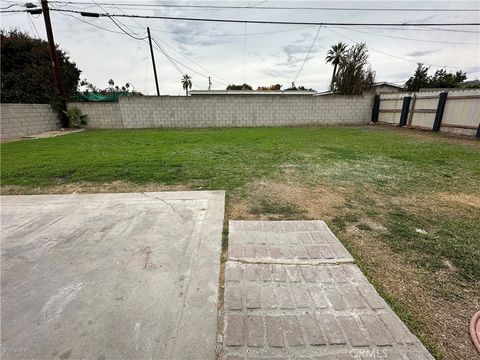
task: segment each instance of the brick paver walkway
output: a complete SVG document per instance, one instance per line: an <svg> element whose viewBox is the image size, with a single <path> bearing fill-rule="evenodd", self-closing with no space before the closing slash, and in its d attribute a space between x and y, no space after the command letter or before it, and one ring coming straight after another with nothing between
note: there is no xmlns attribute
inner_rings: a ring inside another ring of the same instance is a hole
<svg viewBox="0 0 480 360"><path fill-rule="evenodd" d="M348 252L322 221L261 222L257 221L229 221L229 247L225 275L225 293L223 347L223 360L254 359L399 359L408 360L433 358L415 336L411 334L363 275Z"/></svg>

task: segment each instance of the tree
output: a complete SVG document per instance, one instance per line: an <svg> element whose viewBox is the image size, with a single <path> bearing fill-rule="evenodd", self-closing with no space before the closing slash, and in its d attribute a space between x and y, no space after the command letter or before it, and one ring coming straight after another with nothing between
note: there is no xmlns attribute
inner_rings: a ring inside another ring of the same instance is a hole
<svg viewBox="0 0 480 360"><path fill-rule="evenodd" d="M332 91L334 87L334 83L337 71L337 68L339 64L347 49L347 45L343 42L339 42L338 44L332 46L330 50L327 53L327 55L325 59L326 63L330 63L334 65L331 83L331 89Z"/></svg>
<svg viewBox="0 0 480 360"><path fill-rule="evenodd" d="M405 89L409 91L417 91L421 88L429 87L429 84L430 80L428 74L429 67L425 66L421 63L417 63L417 68L413 76L409 78L405 84Z"/></svg>
<svg viewBox="0 0 480 360"><path fill-rule="evenodd" d="M368 60L368 50L365 43L360 43L348 49L341 58L338 66L338 70L335 77L334 87L333 89L334 93L345 95L360 95L372 88L375 78L375 72L371 70Z"/></svg>
<svg viewBox="0 0 480 360"><path fill-rule="evenodd" d="M449 73L444 69L440 69L435 72L433 76L428 76L429 67L425 66L421 63L418 63L417 68L413 76L409 78L405 84L405 89L409 91L417 91L421 88L451 88L462 87L462 83L467 79L466 73L462 71L458 71L455 73Z"/></svg>
<svg viewBox="0 0 480 360"><path fill-rule="evenodd" d="M455 74L451 73L447 73L446 69L441 69L436 71L432 77L430 78L430 82L429 87L434 88L454 88L467 79L466 73L462 71L457 71Z"/></svg>
<svg viewBox="0 0 480 360"><path fill-rule="evenodd" d="M274 85L266 86L262 86L257 88L257 91L277 91L281 90L282 85L280 84L272 84Z"/></svg>
<svg viewBox="0 0 480 360"><path fill-rule="evenodd" d="M253 90L252 86L251 86L248 84L245 83L241 85L237 85L231 84L227 86L226 90L240 90L244 91L249 90Z"/></svg>
<svg viewBox="0 0 480 360"><path fill-rule="evenodd" d="M292 83L292 86L289 88L285 89L285 91L308 91L315 92L317 91L311 88L308 88L308 89L303 86L298 86L298 87Z"/></svg>
<svg viewBox="0 0 480 360"><path fill-rule="evenodd" d="M113 79L108 79L108 87L103 89L99 88L92 84L87 81L87 79L83 79L80 83L80 86L84 86L86 88L81 92L84 94L94 93L98 94L105 95L116 93L131 93L135 95L140 95L142 93L136 92L132 84L128 82L121 86L116 85Z"/></svg>
<svg viewBox="0 0 480 360"><path fill-rule="evenodd" d="M186 92L186 96L188 96L188 89L190 89L192 88L192 84L191 77L189 75L185 74L181 80L183 88Z"/></svg>
<svg viewBox="0 0 480 360"><path fill-rule="evenodd" d="M48 43L44 40L32 38L28 35L17 30L6 31L0 30L1 46L1 101L5 103L45 103L58 104L59 98L54 82ZM59 62L61 79L65 94L65 101L73 100L76 94L81 72L71 60L66 52L57 47L57 54Z"/></svg>

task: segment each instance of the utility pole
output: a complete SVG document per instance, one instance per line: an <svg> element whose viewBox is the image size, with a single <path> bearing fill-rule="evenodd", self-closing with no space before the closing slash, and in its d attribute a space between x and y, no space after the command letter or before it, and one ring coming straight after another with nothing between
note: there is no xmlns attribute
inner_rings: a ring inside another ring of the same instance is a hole
<svg viewBox="0 0 480 360"><path fill-rule="evenodd" d="M48 1L46 0L41 1L42 8L45 24L47 37L49 45L50 55L52 63L53 68L54 80L55 87L57 88L58 94L60 98L60 105L59 114L62 127L68 127L69 123L67 118L64 112L66 108L64 90L62 84L60 74L59 64L53 35L49 12Z"/></svg>
<svg viewBox="0 0 480 360"><path fill-rule="evenodd" d="M211 78L209 75L208 80L209 83L208 88L209 92L211 89L212 81L211 83Z"/></svg>
<svg viewBox="0 0 480 360"><path fill-rule="evenodd" d="M155 61L151 38L150 31L149 27L147 27L147 30L150 48L151 55L153 67L154 74L156 87L157 95L158 96L160 96L158 81Z"/></svg>

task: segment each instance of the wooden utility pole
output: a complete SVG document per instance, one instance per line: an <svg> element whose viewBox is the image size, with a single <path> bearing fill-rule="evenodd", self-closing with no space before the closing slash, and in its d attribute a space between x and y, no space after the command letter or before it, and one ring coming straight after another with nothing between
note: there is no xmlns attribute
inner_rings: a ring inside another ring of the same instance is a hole
<svg viewBox="0 0 480 360"><path fill-rule="evenodd" d="M154 53L152 45L151 35L150 34L150 30L148 26L147 29L147 30L150 48L151 55L153 67L155 82L157 94L157 96L160 96L158 81L155 62Z"/></svg>
<svg viewBox="0 0 480 360"><path fill-rule="evenodd" d="M58 59L56 48L53 35L51 23L49 12L48 1L46 0L41 1L42 8L45 24L47 37L49 45L50 55L53 68L54 82L56 88L60 99L60 105L59 114L62 127L68 127L68 119L64 112L66 109L65 99L63 86L61 81L59 64Z"/></svg>

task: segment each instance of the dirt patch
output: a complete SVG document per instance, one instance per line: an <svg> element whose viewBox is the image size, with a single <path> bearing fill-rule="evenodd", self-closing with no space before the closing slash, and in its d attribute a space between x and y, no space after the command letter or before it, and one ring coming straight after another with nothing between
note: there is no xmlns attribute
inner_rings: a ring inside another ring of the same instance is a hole
<svg viewBox="0 0 480 360"><path fill-rule="evenodd" d="M435 133L431 131L427 130L414 129L404 128L398 128L400 127L384 124L375 124L373 127L383 131L397 132L401 132L409 137L416 139L437 142L441 141L445 142L472 146L480 148L480 143L477 138L469 136L459 134L443 132L439 133Z"/></svg>
<svg viewBox="0 0 480 360"><path fill-rule="evenodd" d="M290 219L290 220L299 219L320 219L327 220L332 218L335 212L335 208L343 207L345 195L348 191L346 189L338 187L334 189L328 186L303 186L298 184L267 181L256 181L239 190L231 194L230 200L227 205L227 213L229 219L249 220Z"/></svg>
<svg viewBox="0 0 480 360"><path fill-rule="evenodd" d="M121 181L115 181L113 182L103 183L81 182L58 184L50 186L39 187L8 185L2 186L0 189L2 195L35 194L61 194L84 193L115 193L138 192L150 192L173 191L200 190L203 188L197 184L173 185L160 184L156 183L138 184Z"/></svg>
<svg viewBox="0 0 480 360"><path fill-rule="evenodd" d="M422 211L427 210L443 215L454 214L470 217L472 215L472 211L476 212L480 212L480 196L472 194L460 193L454 193L439 192L420 195L406 195L399 197L392 198L391 200L393 204L406 208L415 209Z"/></svg>
<svg viewBox="0 0 480 360"><path fill-rule="evenodd" d="M437 193L436 196L437 200L445 204L453 202L463 206L470 206L475 208L480 209L480 196L469 194L460 193L456 194L446 193Z"/></svg>
<svg viewBox="0 0 480 360"><path fill-rule="evenodd" d="M408 325L440 359L460 359L475 358L476 354L468 333L468 326L471 315L480 308L480 283L467 283L455 274L457 269L452 265L433 273L417 266L401 253L394 252L389 244L382 239L388 231L387 208L394 203L406 209L418 211L428 208L437 213L467 213L477 206L478 197L467 194L432 194L417 196L404 196L387 201L380 195L366 188L359 192L331 185L321 185L309 186L291 182L256 181L229 195L226 212L228 219L260 220L279 219L321 219L327 222L346 246L361 260L363 268L382 292L392 299L394 309ZM289 215L282 211L289 209L295 210ZM279 213L271 214L276 209L280 209Z"/></svg>
<svg viewBox="0 0 480 360"><path fill-rule="evenodd" d="M378 232L368 232L360 230L355 225L350 225L343 233L338 234L344 243L358 255L362 260L374 282L400 302L414 320L416 324L410 324L424 340L429 338L435 340L440 356L449 359L473 359L478 355L472 345L468 332L468 326L470 318L480 306L480 284L465 284L460 281L452 281L450 274L435 274L435 280L432 282L432 273L417 268L397 253L393 252L389 246L379 238Z"/></svg>

